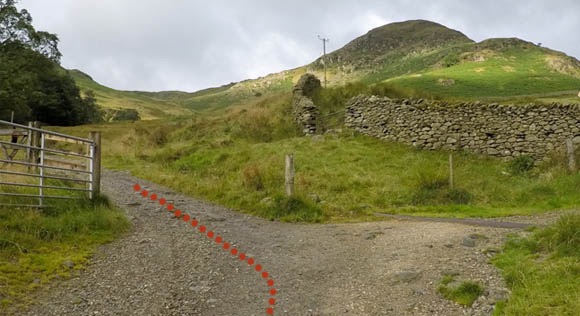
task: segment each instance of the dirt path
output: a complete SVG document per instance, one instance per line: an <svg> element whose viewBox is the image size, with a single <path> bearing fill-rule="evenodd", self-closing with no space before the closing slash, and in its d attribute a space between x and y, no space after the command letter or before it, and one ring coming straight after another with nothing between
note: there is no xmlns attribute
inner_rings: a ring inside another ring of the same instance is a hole
<svg viewBox="0 0 580 316"><path fill-rule="evenodd" d="M497 271L487 262L507 234L518 228L475 227L452 223L406 221L394 219L372 223L329 225L298 225L273 222L255 218L175 193L166 188L133 177L126 173L106 171L102 179L105 192L114 202L125 210L134 224L134 230L127 237L102 247L86 270L80 275L40 294L37 304L23 315L31 315L266 315L270 288L255 269L257 263L275 279L276 296L275 315L490 315L494 301L507 295ZM252 266L223 250L222 246L181 220L177 220L157 203L148 201L135 193L132 188L136 182L173 202L178 207L192 215L257 262ZM436 292L437 284L443 273L458 273L459 277L479 281L486 286L486 294L477 301L473 308L463 308L440 297Z"/></svg>

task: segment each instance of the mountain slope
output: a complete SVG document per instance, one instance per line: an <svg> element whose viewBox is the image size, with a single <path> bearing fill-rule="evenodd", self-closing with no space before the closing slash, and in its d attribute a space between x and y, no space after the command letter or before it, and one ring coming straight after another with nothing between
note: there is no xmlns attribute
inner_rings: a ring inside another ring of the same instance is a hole
<svg viewBox="0 0 580 316"><path fill-rule="evenodd" d="M312 72L320 78L324 78L324 63L327 68L328 87L336 87L351 82L362 82L368 85L384 86L391 90L396 90L408 96L462 99L487 99L512 100L516 98L529 100L578 102L576 95L580 85L580 61L565 54L515 38L491 39L476 43L460 32L430 21L414 20L389 24L374 29L350 42L342 48L327 54L326 58L321 57L307 65L258 78L207 89L192 93L176 91L153 92L119 91L99 85L88 76L78 71L70 71L83 90L90 89L94 90L101 105L111 108L133 108L138 110L145 119L189 114L193 111L217 111L234 105L257 101L269 95L290 91L293 84L306 72Z"/></svg>
<svg viewBox="0 0 580 316"><path fill-rule="evenodd" d="M146 120L167 118L169 117L191 115L192 111L173 101L168 95L174 95L177 99L185 92L165 92L160 94L167 96L165 99L156 93L133 91L122 91L113 89L102 85L93 80L90 76L79 70L70 70L68 71L82 91L92 90L95 94L98 104L103 107L109 109L134 109L138 111L142 119Z"/></svg>

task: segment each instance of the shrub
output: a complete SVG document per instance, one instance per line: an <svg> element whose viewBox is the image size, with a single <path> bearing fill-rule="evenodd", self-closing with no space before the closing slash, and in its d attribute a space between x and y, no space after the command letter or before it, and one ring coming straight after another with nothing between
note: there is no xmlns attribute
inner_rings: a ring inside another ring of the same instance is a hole
<svg viewBox="0 0 580 316"><path fill-rule="evenodd" d="M112 118L112 121L135 121L140 120L140 116L138 111L134 109L120 109L116 111L115 111Z"/></svg>
<svg viewBox="0 0 580 316"><path fill-rule="evenodd" d="M449 189L446 195L447 200L453 203L458 204L469 204L472 200L472 194L467 191L463 189Z"/></svg>
<svg viewBox="0 0 580 316"><path fill-rule="evenodd" d="M250 165L245 167L242 171L243 183L247 188L254 190L260 191L264 189L264 185L262 179L261 173L259 169L256 165Z"/></svg>
<svg viewBox="0 0 580 316"><path fill-rule="evenodd" d="M411 203L415 205L426 205L449 204L468 204L472 201L473 197L469 192L463 189L456 188L452 189L449 188L448 180L443 178L432 178L422 175L418 181L416 190L412 196Z"/></svg>
<svg viewBox="0 0 580 316"><path fill-rule="evenodd" d="M527 155L521 155L510 162L509 167L512 174L519 175L525 174L532 170L534 166L534 160L531 156Z"/></svg>

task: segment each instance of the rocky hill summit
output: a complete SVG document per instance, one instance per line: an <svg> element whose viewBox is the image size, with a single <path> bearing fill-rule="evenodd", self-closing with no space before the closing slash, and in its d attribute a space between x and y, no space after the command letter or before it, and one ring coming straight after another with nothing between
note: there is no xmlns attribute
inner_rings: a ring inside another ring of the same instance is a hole
<svg viewBox="0 0 580 316"><path fill-rule="evenodd" d="M328 54L326 61L328 66L336 66L341 67L350 66L356 69L361 68L369 68L381 63L381 62L390 57L421 53L425 53L448 46L467 43L473 43L473 41L461 32L448 28L440 24L434 22L423 20L413 20L388 24L371 30L366 34L355 39L337 51ZM314 62L320 62L321 58Z"/></svg>

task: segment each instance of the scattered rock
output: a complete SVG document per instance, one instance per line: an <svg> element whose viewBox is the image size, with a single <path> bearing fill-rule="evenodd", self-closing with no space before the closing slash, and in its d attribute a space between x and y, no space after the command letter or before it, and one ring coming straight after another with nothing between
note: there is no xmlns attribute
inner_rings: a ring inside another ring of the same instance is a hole
<svg viewBox="0 0 580 316"><path fill-rule="evenodd" d="M476 240L485 240L489 239L489 238L482 234L478 233L473 233L467 236L470 238Z"/></svg>
<svg viewBox="0 0 580 316"><path fill-rule="evenodd" d="M469 237L464 237L466 238L463 238L461 243L463 246L470 247L475 247L476 245L476 241L473 239Z"/></svg>
<svg viewBox="0 0 580 316"><path fill-rule="evenodd" d="M311 141L317 143L315 142L320 142L324 141L324 135L313 135L315 136L311 137Z"/></svg>
<svg viewBox="0 0 580 316"><path fill-rule="evenodd" d="M62 266L70 269L73 269L75 265L73 261L69 259L70 260L66 260L62 262Z"/></svg>
<svg viewBox="0 0 580 316"><path fill-rule="evenodd" d="M363 235L365 236L363 236L365 240L370 240L375 239L378 235L382 235L385 233L381 231L371 231L373 232L368 232Z"/></svg>
<svg viewBox="0 0 580 316"><path fill-rule="evenodd" d="M223 222L227 220L223 217L217 217L209 216L206 220L209 222Z"/></svg>
<svg viewBox="0 0 580 316"><path fill-rule="evenodd" d="M441 275L446 276L456 276L460 275L460 272L456 270L447 268L448 269L444 269L441 273Z"/></svg>
<svg viewBox="0 0 580 316"><path fill-rule="evenodd" d="M455 80L453 79L439 78L438 80L438 84L442 86L453 86L455 84Z"/></svg>
<svg viewBox="0 0 580 316"><path fill-rule="evenodd" d="M321 202L321 198L316 194L314 193L310 193L309 195L310 199L316 203L320 203Z"/></svg>
<svg viewBox="0 0 580 316"><path fill-rule="evenodd" d="M511 293L510 292L507 288L490 288L488 291L488 297L493 303L507 299Z"/></svg>
<svg viewBox="0 0 580 316"><path fill-rule="evenodd" d="M422 275L422 272L418 270L406 270L394 274L393 277L393 283L397 284L398 283L409 283L416 280L420 279Z"/></svg>
<svg viewBox="0 0 580 316"><path fill-rule="evenodd" d="M267 197L263 198L260 202L261 204L266 205L271 205L273 203L273 199L270 197Z"/></svg>

